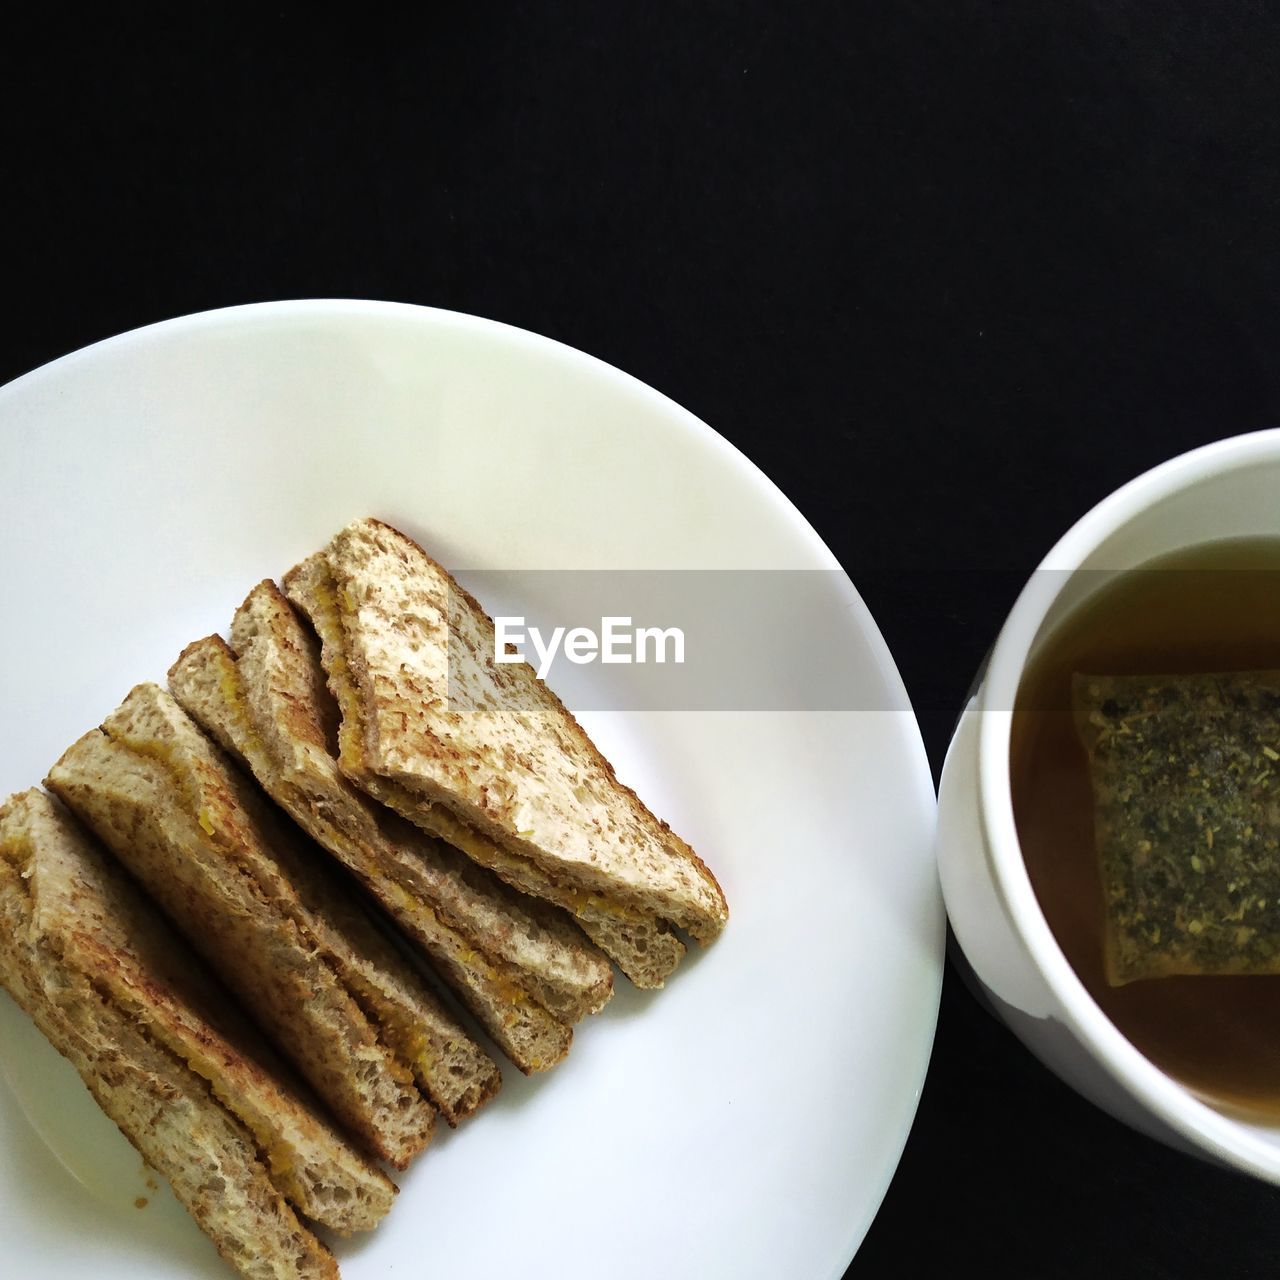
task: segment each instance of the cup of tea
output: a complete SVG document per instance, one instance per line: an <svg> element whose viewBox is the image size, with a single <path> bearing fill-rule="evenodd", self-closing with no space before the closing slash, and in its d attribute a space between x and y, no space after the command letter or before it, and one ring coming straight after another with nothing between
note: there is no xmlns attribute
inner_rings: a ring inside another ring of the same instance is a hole
<svg viewBox="0 0 1280 1280"><path fill-rule="evenodd" d="M1089 511L1046 556L1011 610L949 747L939 792L938 859L944 896L956 939L992 1007L1033 1052L1068 1084L1117 1118L1173 1146L1280 1184L1280 741L1280 626L1280 429L1224 440L1169 461L1129 483Z"/></svg>

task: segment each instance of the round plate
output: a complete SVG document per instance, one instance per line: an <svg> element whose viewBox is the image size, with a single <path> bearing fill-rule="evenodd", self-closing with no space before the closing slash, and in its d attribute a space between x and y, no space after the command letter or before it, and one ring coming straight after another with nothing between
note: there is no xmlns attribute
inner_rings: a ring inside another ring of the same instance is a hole
<svg viewBox="0 0 1280 1280"><path fill-rule="evenodd" d="M713 431L662 396L596 360L531 334L456 314L371 302L301 302L246 307L188 317L127 334L62 359L0 389L1 544L9 624L0 636L5 718L0 774L3 793L35 784L70 741L100 721L138 680L159 679L188 640L223 629L251 584L284 571L354 516L373 513L405 528L465 579L468 569L825 570L822 613L798 621L782 652L816 628L835 644L864 699L851 709L810 710L787 703L788 664L760 663L756 709L609 711L581 717L620 774L701 853L723 883L733 914L722 939L684 964L662 992L643 996L624 983L606 1011L578 1028L570 1058L547 1075L525 1080L507 1066L500 1098L456 1132L445 1132L403 1178L397 1207L371 1237L335 1244L346 1278L445 1275L838 1277L855 1251L887 1187L914 1113L936 1024L944 925L932 853L935 801L923 746L898 674L873 620L813 530L765 477ZM0 1240L16 1273L103 1279L226 1275L215 1253L6 995L0 1001Z"/></svg>

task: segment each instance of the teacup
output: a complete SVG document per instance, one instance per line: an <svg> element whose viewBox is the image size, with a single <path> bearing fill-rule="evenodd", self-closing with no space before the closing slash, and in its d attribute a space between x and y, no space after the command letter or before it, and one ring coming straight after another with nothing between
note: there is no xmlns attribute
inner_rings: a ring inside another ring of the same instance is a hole
<svg viewBox="0 0 1280 1280"><path fill-rule="evenodd" d="M1169 461L1126 485L1089 511L1050 551L1019 597L997 640L980 683L963 712L944 765L939 795L938 856L942 886L954 934L994 1010L1039 1058L1077 1091L1122 1121L1169 1144L1280 1184L1280 1127L1213 1105L1154 1065L1105 1017L1073 970L1051 932L1030 881L1015 827L1010 778L1010 737L1015 697L1030 656L1061 621L1115 572L1132 569L1162 555L1219 538L1280 536L1280 429L1221 441Z"/></svg>

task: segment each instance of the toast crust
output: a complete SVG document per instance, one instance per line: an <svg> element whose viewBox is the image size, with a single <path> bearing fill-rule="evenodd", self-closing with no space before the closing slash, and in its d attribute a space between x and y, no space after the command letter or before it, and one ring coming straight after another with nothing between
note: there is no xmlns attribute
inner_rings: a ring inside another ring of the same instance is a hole
<svg viewBox="0 0 1280 1280"><path fill-rule="evenodd" d="M684 944L665 921L557 883L536 864L511 853L495 841L467 826L453 811L442 805L423 801L399 785L363 771L358 782L373 796L423 831L451 845L519 891L555 904L572 913L583 931L622 971L633 984L642 989L659 989L687 952Z"/></svg>

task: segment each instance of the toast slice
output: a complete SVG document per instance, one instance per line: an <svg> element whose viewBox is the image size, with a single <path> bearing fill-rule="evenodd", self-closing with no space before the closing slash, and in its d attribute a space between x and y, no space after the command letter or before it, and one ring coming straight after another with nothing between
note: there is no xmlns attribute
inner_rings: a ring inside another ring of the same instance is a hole
<svg viewBox="0 0 1280 1280"><path fill-rule="evenodd" d="M400 784L374 775L366 763L356 695L344 654L343 635L332 576L324 553L311 556L287 574L284 583L287 596L308 618L321 641L322 662L332 694L341 710L338 728L338 755L341 771L355 784L425 832L444 841L524 893L556 904L572 912L581 928L636 986L644 988L660 988L685 954L684 944L665 922L636 910L561 886L535 864L502 848L496 841L470 827L446 806L428 801Z"/></svg>
<svg viewBox="0 0 1280 1280"><path fill-rule="evenodd" d="M138 1022L58 950L57 938L41 926L41 891L25 873L34 863L39 866L50 841L79 858L82 841L46 810L37 793L25 793L0 811L0 981L53 1045L73 1065L97 1102L147 1162L168 1179L175 1193L224 1258L245 1280L338 1280L336 1260L298 1219L265 1165L249 1129L218 1100L209 1081Z"/></svg>
<svg viewBox="0 0 1280 1280"><path fill-rule="evenodd" d="M250 768L269 794L308 834L354 872L394 920L420 946L502 1049L522 1070L544 1069L560 1059L570 1044L566 1024L600 1008L612 993L612 974L606 961L557 913L516 894L453 851L424 836L368 800L341 775L329 750L327 730L336 717L312 638L273 583L258 585L236 614L232 630L233 649L214 636L190 645L170 671L170 689L197 722Z"/></svg>
<svg viewBox="0 0 1280 1280"><path fill-rule="evenodd" d="M394 1203L395 1186L341 1137L286 1075L279 1063L160 915L47 794L34 790L18 794L0 809L0 852L24 882L29 935L69 973L79 974L92 983L103 1000L207 1082L216 1100L248 1130L278 1190L309 1218L344 1235L373 1228Z"/></svg>
<svg viewBox="0 0 1280 1280"><path fill-rule="evenodd" d="M340 922L343 933L360 939L365 959L354 975L360 983L362 1001L375 1004L378 1019L400 1053L413 1067L416 1080L452 1128L498 1092L502 1076L492 1058L467 1035L347 893L336 895L323 892L331 877L321 874L309 889L310 896L322 895L313 908L320 922ZM168 673L171 691L181 707L231 757L251 770L281 807L292 816L313 794L294 786L272 759L249 711L248 700L235 659L225 642L215 635L189 645ZM315 822L298 824L313 838L332 830L336 800L322 795L315 796ZM298 745L304 762L315 753L315 743L304 740ZM344 862L357 873L361 870L358 849ZM304 705L285 712L291 724L305 714Z"/></svg>
<svg viewBox="0 0 1280 1280"><path fill-rule="evenodd" d="M552 879L671 922L704 944L719 935L727 919L727 905L719 885L696 854L622 785L573 717L526 663L496 664L493 623L470 595L411 539L377 520L361 520L338 533L328 550L351 680L356 688L367 763L371 770L457 812L470 825L541 867Z"/></svg>
<svg viewBox="0 0 1280 1280"><path fill-rule="evenodd" d="M695 854L621 785L572 717L526 665L493 662L493 627L478 605L413 542L379 522L364 520L339 533L326 552L300 565L285 578L286 592L311 618L322 639L327 674L341 704L340 761L349 777L428 830L461 845L460 831L474 833L465 851L518 887L564 906L634 981L657 986L683 954L668 920L706 943L720 931L728 914L720 887Z"/></svg>
<svg viewBox="0 0 1280 1280"><path fill-rule="evenodd" d="M336 740L337 706L328 691L315 638L274 583L267 581L256 587L234 617L230 638L246 682L247 700L255 722L282 759L304 776L309 764L322 802L334 803L354 825L357 809L368 818L358 823L377 851L391 857L398 839L412 846L408 864L423 863L428 880L417 886L457 930L468 935L474 947L491 954L507 979L528 988L536 1001L570 1025L600 1010L612 996L613 974L608 963L559 912L516 893L436 841L425 840L372 803L343 777L327 747ZM323 754L302 762L308 744L323 747Z"/></svg>
<svg viewBox="0 0 1280 1280"><path fill-rule="evenodd" d="M45 782L103 842L235 992L343 1124L377 1156L402 1169L431 1139L436 1111L415 1086L413 1068L398 1055L372 1001L363 1000L366 966L377 969L377 959L362 952L361 941L318 912L343 899L344 887L327 879L320 855L303 847L216 747L204 738L170 695L152 684L138 685L102 725L76 742L54 766Z"/></svg>

